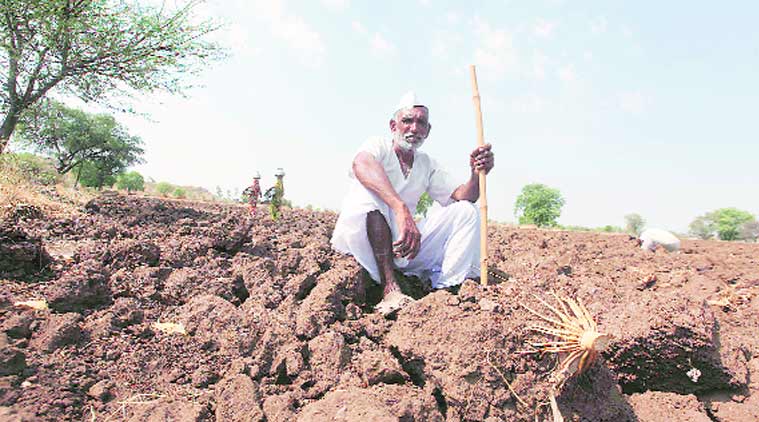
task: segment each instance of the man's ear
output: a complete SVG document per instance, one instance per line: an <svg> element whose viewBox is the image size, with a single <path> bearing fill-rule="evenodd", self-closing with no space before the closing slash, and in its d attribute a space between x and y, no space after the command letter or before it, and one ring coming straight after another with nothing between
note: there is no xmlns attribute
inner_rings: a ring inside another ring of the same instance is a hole
<svg viewBox="0 0 759 422"><path fill-rule="evenodd" d="M428 128L427 133L425 137L425 139L428 137L431 132L432 128L432 127L431 123L428 123Z"/></svg>
<svg viewBox="0 0 759 422"><path fill-rule="evenodd" d="M390 119L389 123L389 127L391 131L391 132L395 132L397 127L397 124L395 119L393 118L394 119Z"/></svg>

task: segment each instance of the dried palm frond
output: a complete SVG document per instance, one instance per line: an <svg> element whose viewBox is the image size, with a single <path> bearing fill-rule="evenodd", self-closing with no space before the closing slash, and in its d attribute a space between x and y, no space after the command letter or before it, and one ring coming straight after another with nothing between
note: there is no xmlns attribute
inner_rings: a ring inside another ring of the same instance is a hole
<svg viewBox="0 0 759 422"><path fill-rule="evenodd" d="M566 373L568 377L584 372L595 360L600 352L604 351L612 337L598 332L596 324L589 312L581 302L566 298L562 298L554 294L554 296L558 302L558 307L552 306L540 298L535 298L555 314L547 317L524 305L526 309L546 322L550 323L550 326L534 325L527 328L533 331L554 336L557 340L531 344L541 352L566 354L558 369L562 373Z"/></svg>

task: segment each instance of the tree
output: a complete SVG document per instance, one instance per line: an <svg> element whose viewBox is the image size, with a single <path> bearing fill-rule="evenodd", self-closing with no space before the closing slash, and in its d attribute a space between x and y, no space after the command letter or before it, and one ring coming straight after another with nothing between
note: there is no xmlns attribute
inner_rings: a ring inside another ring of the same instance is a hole
<svg viewBox="0 0 759 422"><path fill-rule="evenodd" d="M113 116L106 114L90 114L55 101L47 101L35 119L26 121L19 127L23 141L41 152L52 156L55 161L56 169L60 174L64 174L77 167L81 169L85 162L91 162L90 170L97 169L100 173L99 180L121 173L129 166L141 162L143 151L141 147L142 142L140 138L129 134L126 129L117 122Z"/></svg>
<svg viewBox="0 0 759 422"><path fill-rule="evenodd" d="M86 101L108 102L116 97L160 90L176 93L185 89L183 76L201 71L209 61L223 56L219 46L206 40L206 35L219 28L210 21L194 23L191 14L201 0L190 0L175 10L142 5L132 0L52 0L40 1L18 0L0 0L0 79L3 83L0 92L0 112L3 116L0 128L0 154L4 150L23 113L33 110L38 101L52 91L76 96Z"/></svg>
<svg viewBox="0 0 759 422"><path fill-rule="evenodd" d="M742 240L756 242L759 237L759 221L754 220L745 223L741 226L739 234L739 238Z"/></svg>
<svg viewBox="0 0 759 422"><path fill-rule="evenodd" d="M174 190L173 194L175 198L183 199L186 198L187 194L185 189L181 187L176 187Z"/></svg>
<svg viewBox="0 0 759 422"><path fill-rule="evenodd" d="M415 212L417 216L422 216L426 217L427 213L429 209L433 204L433 200L426 191L421 196L417 204Z"/></svg>
<svg viewBox="0 0 759 422"><path fill-rule="evenodd" d="M565 203L558 189L554 189L542 184L531 184L524 186L516 201L515 208L515 216L517 216L520 224L534 224L540 227L548 226L553 227L557 225L557 220L561 213L561 209Z"/></svg>
<svg viewBox="0 0 759 422"><path fill-rule="evenodd" d="M639 214L633 213L625 216L625 231L630 234L639 237L645 225L645 221Z"/></svg>
<svg viewBox="0 0 759 422"><path fill-rule="evenodd" d="M144 190L144 179L142 175L135 171L121 174L117 177L116 183L117 189L127 190L128 194L134 191L140 191Z"/></svg>
<svg viewBox="0 0 759 422"><path fill-rule="evenodd" d="M708 238L707 235L713 236L715 232L719 239L728 241L740 239L741 229L743 225L755 221L755 217L751 213L733 208L721 208L699 217L691 223L689 227L691 232L702 238Z"/></svg>
<svg viewBox="0 0 759 422"><path fill-rule="evenodd" d="M716 228L718 235L721 240L736 240L739 235L739 231L742 225L755 220L754 216L751 213L733 208L722 208L711 213L711 218L716 224Z"/></svg>
<svg viewBox="0 0 759 422"><path fill-rule="evenodd" d="M91 187L99 189L105 186L113 186L116 180L116 175L118 174L108 162L96 161L85 161L80 165L78 166L76 183L81 183L82 186Z"/></svg>
<svg viewBox="0 0 759 422"><path fill-rule="evenodd" d="M712 238L716 230L712 221L705 216L701 216L692 221L689 225L689 234L703 240L707 240Z"/></svg>
<svg viewBox="0 0 759 422"><path fill-rule="evenodd" d="M156 190L161 196L166 197L174 188L174 186L167 182L161 182L156 185Z"/></svg>

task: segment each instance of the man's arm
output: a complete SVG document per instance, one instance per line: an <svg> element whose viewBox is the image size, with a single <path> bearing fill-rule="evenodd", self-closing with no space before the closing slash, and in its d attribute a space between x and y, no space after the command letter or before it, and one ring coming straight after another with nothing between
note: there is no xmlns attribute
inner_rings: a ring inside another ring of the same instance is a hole
<svg viewBox="0 0 759 422"><path fill-rule="evenodd" d="M469 180L455 189L451 196L451 198L457 201L462 200L473 202L477 201L479 197L479 171L485 171L486 175L494 166L494 154L492 153L490 144L486 144L477 148L470 154L470 162L471 172Z"/></svg>
<svg viewBox="0 0 759 422"><path fill-rule="evenodd" d="M458 187L450 196L456 201L465 200L472 202L476 202L479 197L479 177L476 172L472 172L469 180L463 184Z"/></svg>
<svg viewBox="0 0 759 422"><path fill-rule="evenodd" d="M396 255L413 259L419 251L421 235L417 228L412 215L407 207L393 187L382 165L370 154L366 152L359 152L353 162L353 172L360 183L387 204L393 212L400 239L392 244Z"/></svg>

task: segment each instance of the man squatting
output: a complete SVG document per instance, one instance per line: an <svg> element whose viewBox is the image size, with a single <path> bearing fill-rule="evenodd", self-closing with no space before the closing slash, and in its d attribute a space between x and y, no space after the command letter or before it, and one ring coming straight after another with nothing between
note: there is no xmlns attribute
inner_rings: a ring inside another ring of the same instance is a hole
<svg viewBox="0 0 759 422"><path fill-rule="evenodd" d="M412 91L402 97L389 123L392 139L377 137L370 138L361 146L352 163L350 191L344 201L331 241L335 250L353 255L360 265L367 270L373 280L383 285L383 299L374 309L383 314L388 314L404 306L413 300L401 292L393 270L397 268L406 275L412 275L429 280L433 289L446 288L460 284L467 278L476 278L480 271L479 239L480 235L478 211L473 204L479 197L478 173L483 170L487 174L494 166L494 156L489 143L471 152L469 159L471 174L465 183L457 185L451 181L448 173L433 159L419 149L430 134L429 110ZM416 223L412 213L424 191L442 207L430 213L428 217Z"/></svg>

